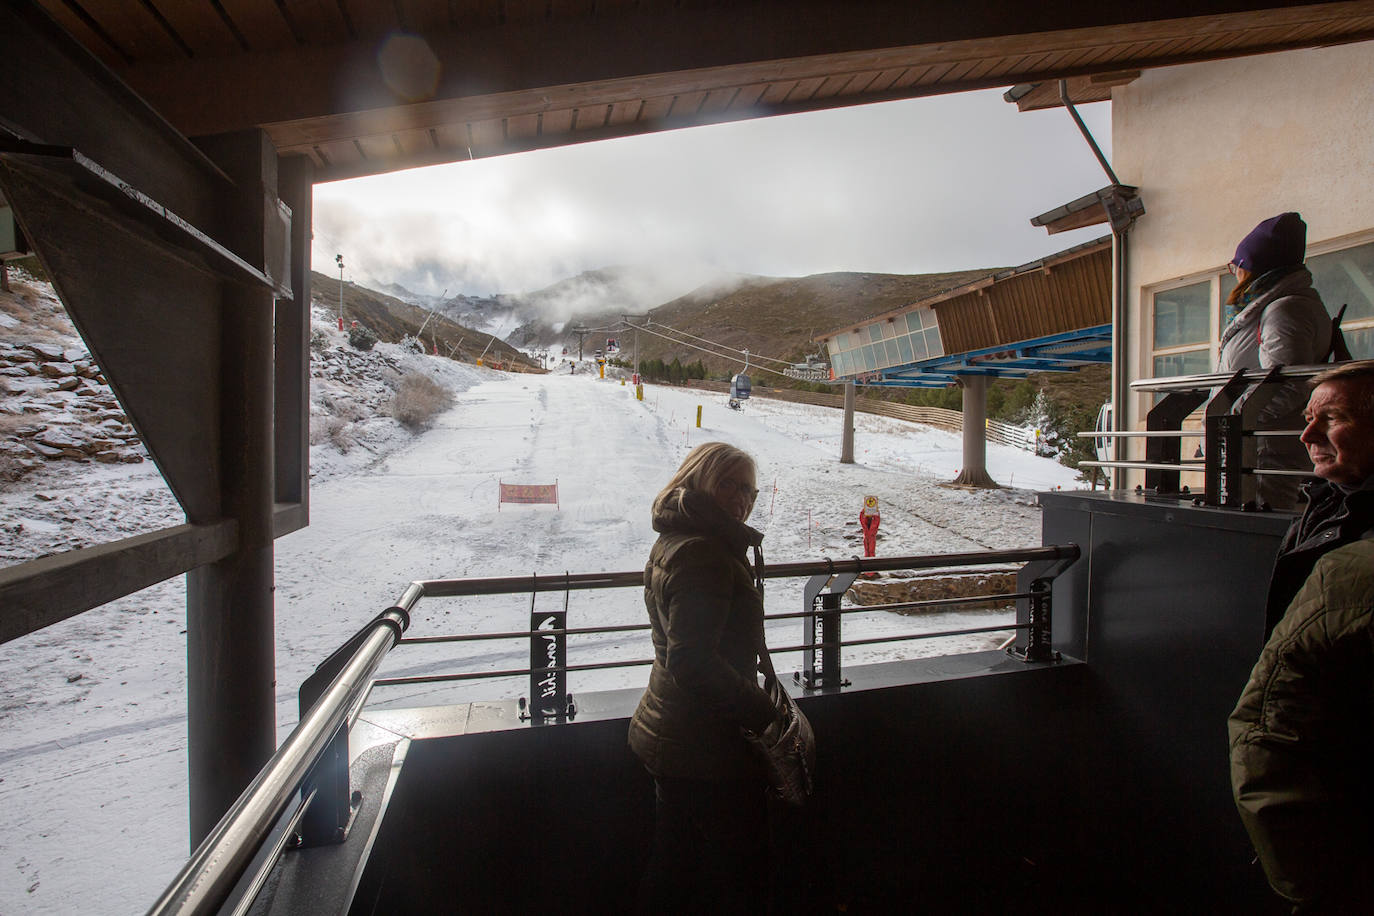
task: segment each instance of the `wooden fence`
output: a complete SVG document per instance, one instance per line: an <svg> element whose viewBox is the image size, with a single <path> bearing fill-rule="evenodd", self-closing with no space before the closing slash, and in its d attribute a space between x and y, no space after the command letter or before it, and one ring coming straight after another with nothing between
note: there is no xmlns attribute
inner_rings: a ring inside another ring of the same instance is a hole
<svg viewBox="0 0 1374 916"><path fill-rule="evenodd" d="M957 432L962 431L962 412L947 409L903 404L894 402L860 397L856 397L854 410ZM766 388L755 384L751 396L843 409L844 395L788 389ZM986 424L988 441L1034 452L1037 435L1036 431L989 419ZM725 382L702 380L688 380L684 384L688 387L728 394L729 384Z"/></svg>

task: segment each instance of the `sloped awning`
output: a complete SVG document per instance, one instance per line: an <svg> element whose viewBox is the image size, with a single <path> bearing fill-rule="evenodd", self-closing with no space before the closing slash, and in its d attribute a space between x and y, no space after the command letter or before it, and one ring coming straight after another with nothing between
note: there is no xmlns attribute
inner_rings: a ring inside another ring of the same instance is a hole
<svg viewBox="0 0 1374 916"><path fill-rule="evenodd" d="M1020 378L1033 372L1072 371L1088 364L1111 362L1111 237L1103 237L1014 268L993 272L983 278L816 338L829 348L835 380L851 379L860 384L906 387L943 387L962 375Z"/></svg>
<svg viewBox="0 0 1374 916"><path fill-rule="evenodd" d="M954 384L960 376L980 376L1019 379L1032 373L1076 371L1086 365L1111 363L1111 324L1104 324L1020 342L1016 344L930 358L901 367L894 367L868 377L856 377L860 384L877 387L947 387Z"/></svg>

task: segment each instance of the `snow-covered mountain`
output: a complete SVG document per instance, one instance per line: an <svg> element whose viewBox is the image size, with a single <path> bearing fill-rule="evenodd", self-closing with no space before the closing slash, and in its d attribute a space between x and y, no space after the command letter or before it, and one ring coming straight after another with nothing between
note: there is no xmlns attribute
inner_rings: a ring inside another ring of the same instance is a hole
<svg viewBox="0 0 1374 916"><path fill-rule="evenodd" d="M417 293L396 282L370 281L370 287L408 303L428 309L432 308L461 325L498 337L517 347L549 346L573 316L639 314L689 292L691 286L650 268L622 265L587 271L533 291L479 296L466 295L438 296Z"/></svg>

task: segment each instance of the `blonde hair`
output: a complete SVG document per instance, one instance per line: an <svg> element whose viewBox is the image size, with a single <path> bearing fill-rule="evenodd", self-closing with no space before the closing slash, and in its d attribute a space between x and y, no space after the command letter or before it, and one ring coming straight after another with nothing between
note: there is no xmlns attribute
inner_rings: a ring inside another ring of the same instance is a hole
<svg viewBox="0 0 1374 916"><path fill-rule="evenodd" d="M721 442L707 442L691 450L667 485L656 495L652 508L656 513L674 493L683 490L698 490L709 493L714 491L718 485L731 474L742 469L747 469L751 477L756 477L756 465L754 459L747 453L731 445Z"/></svg>

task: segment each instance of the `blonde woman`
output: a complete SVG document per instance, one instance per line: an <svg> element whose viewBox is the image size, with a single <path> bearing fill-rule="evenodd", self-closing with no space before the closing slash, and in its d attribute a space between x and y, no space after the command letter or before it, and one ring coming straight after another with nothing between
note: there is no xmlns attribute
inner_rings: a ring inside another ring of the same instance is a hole
<svg viewBox="0 0 1374 916"><path fill-rule="evenodd" d="M745 524L757 496L755 463L748 454L728 444L713 441L694 448L653 503L653 527L659 534L645 569L645 603L651 623L655 657L647 688L630 724L629 745L656 780L655 838L650 865L640 889L640 907L647 912L766 913L769 860L765 780L740 731L762 732L774 719L774 705L757 681L758 653L763 631L761 533Z"/></svg>

